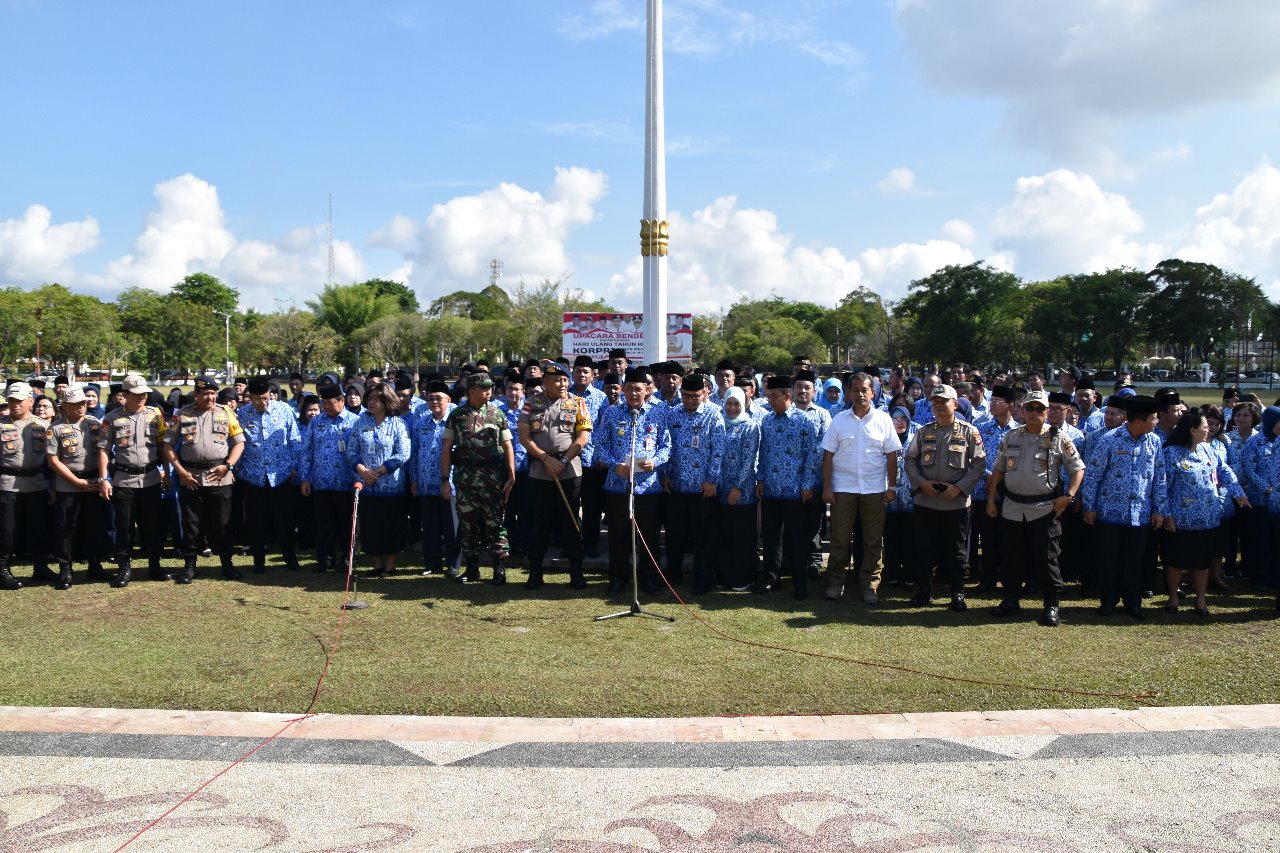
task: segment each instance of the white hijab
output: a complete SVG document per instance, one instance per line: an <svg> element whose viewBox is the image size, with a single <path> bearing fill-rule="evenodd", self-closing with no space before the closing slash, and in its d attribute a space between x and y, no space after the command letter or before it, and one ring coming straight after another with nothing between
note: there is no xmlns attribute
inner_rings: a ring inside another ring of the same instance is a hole
<svg viewBox="0 0 1280 853"><path fill-rule="evenodd" d="M745 394L741 388L733 387L726 392L724 399L726 406L724 413L724 418L727 423L732 422L740 422L750 420L750 413L745 398ZM740 406L740 414L736 417L730 417L727 412L727 401L737 399Z"/></svg>

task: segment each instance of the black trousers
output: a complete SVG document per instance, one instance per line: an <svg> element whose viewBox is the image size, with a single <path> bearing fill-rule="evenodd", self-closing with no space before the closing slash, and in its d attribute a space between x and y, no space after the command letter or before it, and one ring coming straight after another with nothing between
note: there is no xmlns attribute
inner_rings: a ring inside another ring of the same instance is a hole
<svg viewBox="0 0 1280 853"><path fill-rule="evenodd" d="M720 504L716 514L719 544L717 551L718 562L717 569L719 581L730 588L740 588L755 581L759 570L759 560L757 552L757 508L756 504L731 506L727 504Z"/></svg>
<svg viewBox="0 0 1280 853"><path fill-rule="evenodd" d="M607 478L607 468L584 467L583 472L581 490L582 524L582 538L584 546L591 548L598 548L601 532L601 520L605 510L605 500L604 485Z"/></svg>
<svg viewBox="0 0 1280 853"><path fill-rule="evenodd" d="M1061 518L1061 550L1060 555L1061 571L1064 581L1082 582L1089 573L1089 565L1092 561L1092 555L1087 546L1088 538L1086 534L1088 527L1083 521L1083 514L1078 503L1069 506Z"/></svg>
<svg viewBox="0 0 1280 853"><path fill-rule="evenodd" d="M809 502L763 498L760 503L763 546L762 574L766 581L790 574L793 580L793 590L798 595L807 595L809 561L812 541L814 513L809 504L818 499L811 497Z"/></svg>
<svg viewBox="0 0 1280 853"><path fill-rule="evenodd" d="M886 512L884 534L884 567L882 575L882 584L904 583L913 581L915 576L914 559L914 520L912 512Z"/></svg>
<svg viewBox="0 0 1280 853"><path fill-rule="evenodd" d="M657 552L660 529L660 494L635 496L635 510L636 522L640 532L636 539L636 553L638 578L641 584L651 587L657 582L658 567L649 554ZM609 575L611 579L628 577L630 573L631 555L631 524L628 512L628 494L606 493L605 498L609 529Z"/></svg>
<svg viewBox="0 0 1280 853"><path fill-rule="evenodd" d="M530 537L530 524L532 511L531 494L531 480L528 471L516 472L513 487L507 498L504 517L504 526L507 530L509 551L518 553L529 551Z"/></svg>
<svg viewBox="0 0 1280 853"><path fill-rule="evenodd" d="M694 558L693 575L698 584L710 586L715 583L717 534L716 517L719 506L717 498L705 498L700 494L674 494L667 494L666 523L666 559L669 576L673 579L681 574L684 558L691 548Z"/></svg>
<svg viewBox="0 0 1280 853"><path fill-rule="evenodd" d="M318 565L326 567L333 565L343 566L347 557L352 524L351 520L354 496L352 491L315 490L310 494L315 521L315 552Z"/></svg>
<svg viewBox="0 0 1280 853"><path fill-rule="evenodd" d="M581 571L583 556L582 541L575 525L580 500L581 478L559 480L565 494L563 499L554 481L529 478L528 483L532 515L527 553L530 573L541 571L553 530L557 531L563 554L570 564L572 571ZM566 497L571 508L565 507Z"/></svg>
<svg viewBox="0 0 1280 853"><path fill-rule="evenodd" d="M273 538L278 545L281 553L287 560L296 559L295 540L295 521L297 486L290 483L283 483L276 486L258 486L245 482L243 490L249 533L249 543L256 562L264 557L268 540Z"/></svg>
<svg viewBox="0 0 1280 853"><path fill-rule="evenodd" d="M183 531L180 552L185 559L195 558L206 545L216 556L229 558L232 554L233 544L230 525L232 508L232 485L218 486L201 486L195 489L180 487L179 500L183 516Z"/></svg>
<svg viewBox="0 0 1280 853"><path fill-rule="evenodd" d="M1001 518L991 519L985 515L985 501L972 506L969 555L971 574L977 574L980 584L994 586L1002 576L1003 547L1001 542L1003 525Z"/></svg>
<svg viewBox="0 0 1280 853"><path fill-rule="evenodd" d="M160 484L147 487L113 487L111 502L116 529L115 544L113 556L117 562L130 561L132 557L135 523L141 534L143 555L149 560L159 560L163 530L163 510Z"/></svg>
<svg viewBox="0 0 1280 853"><path fill-rule="evenodd" d="M18 530L29 531L26 540L33 564L37 572L43 574L48 565L46 532L48 528L48 494L45 489L33 492L0 492L0 559L8 564L15 549Z"/></svg>
<svg viewBox="0 0 1280 853"><path fill-rule="evenodd" d="M1003 548L1001 580L1004 600L1017 601L1021 596L1025 580L1030 579L1039 585L1043 594L1045 606L1057 606L1063 586L1063 581L1059 566L1061 527L1060 519L1052 511L1041 518L1030 521L1014 521L1003 517L999 519Z"/></svg>
<svg viewBox="0 0 1280 853"><path fill-rule="evenodd" d="M451 502L438 495L419 495L423 551L423 563L426 570L438 571L453 567L457 560L460 550L460 544L455 527Z"/></svg>
<svg viewBox="0 0 1280 853"><path fill-rule="evenodd" d="M1096 563L1098 570L1099 597L1102 604L1114 606L1121 599L1126 606L1135 607L1140 606L1144 580L1144 561L1151 537L1151 528L1145 525L1136 527L1109 524L1098 522L1095 527Z"/></svg>
<svg viewBox="0 0 1280 853"><path fill-rule="evenodd" d="M106 527L106 512L108 505L97 492L55 492L54 517L53 555L59 565L69 565L77 554L82 555L91 567L100 567L109 552L109 543Z"/></svg>
<svg viewBox="0 0 1280 853"><path fill-rule="evenodd" d="M939 575L946 576L951 594L962 593L967 567L967 539L970 511L968 507L955 510L938 510L916 505L913 511L916 552L916 592L927 592L931 590L935 566Z"/></svg>

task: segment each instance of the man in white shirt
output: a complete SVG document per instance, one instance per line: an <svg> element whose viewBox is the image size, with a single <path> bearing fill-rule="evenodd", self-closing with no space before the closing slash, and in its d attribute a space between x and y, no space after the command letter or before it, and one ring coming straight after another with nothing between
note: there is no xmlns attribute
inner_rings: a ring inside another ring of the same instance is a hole
<svg viewBox="0 0 1280 853"><path fill-rule="evenodd" d="M878 588L883 567L882 548L886 504L894 500L900 442L891 417L886 412L872 407L873 387L872 377L865 373L855 373L844 385L845 398L852 407L835 416L823 439L823 500L831 506L831 546L826 573L829 585L824 597L835 600L841 596L847 578L850 561L850 544L855 522L860 521L863 541L863 601L867 604L878 603Z"/></svg>

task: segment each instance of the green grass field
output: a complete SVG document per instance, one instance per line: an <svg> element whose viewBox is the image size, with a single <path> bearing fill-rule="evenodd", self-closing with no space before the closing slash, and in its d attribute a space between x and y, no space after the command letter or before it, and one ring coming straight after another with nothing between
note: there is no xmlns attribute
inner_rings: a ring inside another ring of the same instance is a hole
<svg viewBox="0 0 1280 853"><path fill-rule="evenodd" d="M652 608L678 618L674 624L635 618L595 623L591 617L619 610L596 575L586 592L571 592L560 574L536 594L522 590L523 571L514 571L507 587L461 586L439 577L402 576L360 582L359 596L370 608L350 613L318 709L327 712L553 716L642 716L893 712L1052 707L1132 706L1127 700L967 684L741 645L717 638L668 595ZM306 708L338 623L342 591L336 574L290 573L277 565L242 582L223 581L204 559L201 577L190 587L142 579L119 591L97 582L58 592L40 585L5 594L5 664L0 670L0 704L136 707L299 712ZM717 593L698 601L694 611L722 630L749 640L978 679L1112 693L1157 693L1152 703L1170 705L1280 702L1280 628L1269 596L1251 594L1211 596L1212 618L1166 615L1153 605L1144 624L1120 615L1104 620L1093 613L1094 602L1067 598L1060 629L1041 629L1031 619L1006 623L986 614L995 599L972 599L968 614L906 607L906 592L898 588L876 609L848 600L795 602L789 594Z"/></svg>

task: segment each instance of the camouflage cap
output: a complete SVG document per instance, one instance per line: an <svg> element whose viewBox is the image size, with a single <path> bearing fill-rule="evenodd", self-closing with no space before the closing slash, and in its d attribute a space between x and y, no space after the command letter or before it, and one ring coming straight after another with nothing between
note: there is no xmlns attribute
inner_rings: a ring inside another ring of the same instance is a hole
<svg viewBox="0 0 1280 853"><path fill-rule="evenodd" d="M475 388L491 388L495 385L492 379L487 373L479 372L468 376L466 380L466 388L469 390Z"/></svg>

